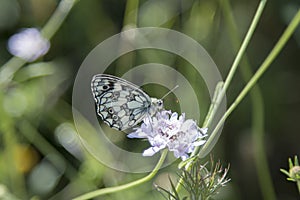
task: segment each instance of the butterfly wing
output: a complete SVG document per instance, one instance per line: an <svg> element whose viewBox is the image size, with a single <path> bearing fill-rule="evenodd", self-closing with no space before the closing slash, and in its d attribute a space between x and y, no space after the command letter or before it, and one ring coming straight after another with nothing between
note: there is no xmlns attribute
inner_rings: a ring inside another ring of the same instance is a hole
<svg viewBox="0 0 300 200"><path fill-rule="evenodd" d="M134 126L141 122L147 113L151 105L151 98L136 85L125 80L111 75L103 74L98 74L93 77L91 84L92 91L96 104L97 108L97 112L103 121L111 127L120 130L125 130Z"/></svg>

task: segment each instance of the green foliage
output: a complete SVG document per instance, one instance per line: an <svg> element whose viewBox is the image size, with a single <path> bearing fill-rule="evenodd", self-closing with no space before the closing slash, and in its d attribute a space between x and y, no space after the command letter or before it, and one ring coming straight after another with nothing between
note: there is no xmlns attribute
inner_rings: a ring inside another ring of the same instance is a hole
<svg viewBox="0 0 300 200"><path fill-rule="evenodd" d="M182 169L178 174L179 178L183 180L181 183L184 190L179 192L176 188L172 180L169 177L170 184L172 189L169 191L159 186L155 186L161 193L165 193L168 195L165 199L176 200L183 200L187 199L192 200L205 200L212 199L218 192L221 187L225 186L225 184L231 180L226 177L229 169L229 167L223 169L219 160L216 164L211 158L211 161L204 164L203 165L199 159L192 161L194 162L190 170ZM186 194L181 196L180 193Z"/></svg>

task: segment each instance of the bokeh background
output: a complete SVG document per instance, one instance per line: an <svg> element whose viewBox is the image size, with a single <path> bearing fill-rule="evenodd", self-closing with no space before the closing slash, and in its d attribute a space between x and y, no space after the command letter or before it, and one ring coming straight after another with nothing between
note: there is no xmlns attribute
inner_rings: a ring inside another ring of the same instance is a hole
<svg viewBox="0 0 300 200"><path fill-rule="evenodd" d="M183 1L166 0L162 1L156 0L81 0L76 3L61 26L51 40L51 49L46 55L33 63L27 64L15 73L13 80L5 88L1 87L0 96L0 199L68 199L95 189L130 182L146 174L127 174L109 169L100 163L82 147L77 137L72 118L72 89L78 68L91 50L101 42L113 35L132 27L164 27L179 31L198 41L207 51L213 59L225 79L237 52L238 43L245 35L253 17L259 1L233 0L187 0ZM267 174L259 173L262 155L266 155L266 159L273 189L277 199L299 199L299 194L294 183L287 181L285 176L280 172L280 168L288 168L288 158L300 154L299 118L300 114L300 57L300 27L296 31L259 83L260 90L255 90L262 96L262 101L249 95L226 121L221 137L212 152L215 160L219 159L224 166L230 165L229 176L231 180L215 199L267 199L259 180L266 178ZM52 0L0 0L0 67L12 57L7 50L7 39L22 28L31 27L42 28L53 13L60 1ZM268 2L256 31L247 50L247 60L242 61L254 72L268 54L300 6L299 0L278 0ZM180 72L189 80L201 101L201 123L209 106L209 98L201 77L195 75L195 69L180 58L169 53L152 50L143 50L126 54L113 63L106 72L120 76L134 66L149 62L157 62L171 66ZM177 163L161 170L154 180L127 191L98 198L100 199L164 199L153 187L153 182L167 184L167 174L176 174ZM228 105L234 100L249 78L240 70L236 74L227 94ZM135 151L142 151L147 144L143 142L142 147L131 141L122 133L111 131L110 137L113 142L122 147ZM160 97L167 92L166 88L155 85L146 85L143 89L152 96ZM167 108L180 112L175 95L170 95L165 99ZM253 132L253 124L258 115L263 126L263 133L259 136ZM259 142L264 146L264 152L256 150ZM232 28L230 16L234 19L237 29ZM261 106L258 112L253 105L259 101Z"/></svg>

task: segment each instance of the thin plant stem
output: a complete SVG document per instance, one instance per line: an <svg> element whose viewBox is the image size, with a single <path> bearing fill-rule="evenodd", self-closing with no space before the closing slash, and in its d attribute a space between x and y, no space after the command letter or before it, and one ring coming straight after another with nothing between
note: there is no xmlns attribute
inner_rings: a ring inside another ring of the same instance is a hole
<svg viewBox="0 0 300 200"><path fill-rule="evenodd" d="M296 29L300 22L300 8L284 32L274 47L254 75L249 81L225 113L221 118L209 138L208 141L212 138L216 137L217 133L218 132L222 125L228 117L245 97L268 68L275 59ZM200 158L205 156L206 154L205 148L206 149L207 149L209 144L206 143L201 150L198 155ZM180 188L180 184L181 186L182 179L180 179L176 187L177 192ZM189 162L186 166L187 169L189 169L191 164Z"/></svg>
<svg viewBox="0 0 300 200"><path fill-rule="evenodd" d="M255 164L257 169L258 177L259 182L262 194L265 200L269 200L276 199L276 197L270 173L264 148L264 105L261 91L258 85L255 85L250 92L250 96L252 104L252 131L254 150L255 150L254 154ZM240 41L235 20L232 14L230 4L228 0L223 0L221 6L224 12L225 20L227 24L228 29L230 33L230 38L234 49L237 50L240 43ZM246 54L241 61L241 65L240 70L243 77L245 81L250 79L253 73L252 73L250 65Z"/></svg>
<svg viewBox="0 0 300 200"><path fill-rule="evenodd" d="M26 62L26 61L20 58L16 57L13 57L7 61L0 69L0 89L5 88L6 84L13 78L14 73L20 69Z"/></svg>
<svg viewBox="0 0 300 200"><path fill-rule="evenodd" d="M214 117L217 111L217 108L220 102L220 100L221 98L219 97L221 93L222 91L223 93L224 82L219 82L216 87L215 90L213 98L209 108L209 110L203 123L203 127L206 127L211 125L213 119L213 115Z"/></svg>
<svg viewBox="0 0 300 200"><path fill-rule="evenodd" d="M216 100L216 101L211 103L216 105L210 107L211 108L205 121L202 126L203 127L210 127L216 113L219 107L220 102L221 102L225 95L227 89L230 84L235 73L239 63L253 35L265 6L266 2L265 0L260 1L260 2L253 19L241 46L233 63L231 67L222 89L218 88L216 88L216 94L215 92ZM212 133L205 144L201 149L199 153L199 147L194 150L191 155L191 157L194 156L199 155L200 157L204 157L208 152L217 137L217 132L212 132ZM177 184L176 189L177 192L180 188L182 184L183 179L180 179ZM188 162L186 166L186 170L189 170L191 168L192 162Z"/></svg>
<svg viewBox="0 0 300 200"><path fill-rule="evenodd" d="M225 113L220 120L213 131L209 139L208 140L212 137L216 137L215 136L222 125L228 117L245 97L256 83L261 77L275 59L295 30L299 24L300 22L300 8L297 13L276 44L270 53L261 65L254 75L249 81ZM200 150L199 155L199 157L203 157L205 151ZM210 145L206 143L203 148L207 148L206 145Z"/></svg>
<svg viewBox="0 0 300 200"><path fill-rule="evenodd" d="M299 194L300 194L300 181L297 181L297 186Z"/></svg>
<svg viewBox="0 0 300 200"><path fill-rule="evenodd" d="M219 98L216 105L214 109L218 109L220 103L224 97L227 90L231 82L234 75L243 55L244 55L246 49L251 39L256 28L260 18L263 12L265 5L267 1L266 0L262 0L259 4L256 12L249 28L241 46L233 63L226 79L224 83L223 89L218 96ZM217 136L217 133L213 134L211 134L204 146L201 149L201 156L204 156L208 154L208 150L211 149L211 145L214 144L215 137ZM208 122L211 123L214 117L213 115L208 117L209 118ZM212 124L203 124L203 127L208 127ZM211 112L214 114L217 112Z"/></svg>
<svg viewBox="0 0 300 200"><path fill-rule="evenodd" d="M231 67L227 77L224 83L223 84L223 88L221 88L217 85L215 93L216 99L215 101L211 103L210 109L202 126L202 127L206 127L210 128L211 124L214 119L215 115L216 114L220 104L223 99L228 88L230 84L238 66L245 51L251 39L256 28L262 13L266 3L266 1L264 0L260 2L251 24L248 30L244 40ZM205 145L201 148L202 154L204 156L208 154L210 150L212 145L215 144L215 140L217 139L217 134L215 134L213 138L211 134L207 141ZM200 147L198 147L192 152L191 156L193 156L197 155L200 149ZM189 165L190 164L187 164L187 169Z"/></svg>
<svg viewBox="0 0 300 200"><path fill-rule="evenodd" d="M44 26L41 32L42 35L49 40L53 37L53 36L58 30L62 24L72 8L79 0L61 0L57 8L48 21Z"/></svg>
<svg viewBox="0 0 300 200"><path fill-rule="evenodd" d="M264 108L262 96L259 86L255 85L249 94L252 101L253 110L252 117L252 126L253 140L255 152L255 163L257 167L259 182L263 193L264 199L275 199L275 195L270 174L269 174L267 162L263 144L264 126L264 117L263 106ZM234 48L236 49L239 43L237 28L236 24L232 15L230 7L228 0L224 0L222 7L225 13L225 19L227 22L230 33L232 43ZM241 73L244 79L247 80L251 78L252 74L250 65L246 54L241 62Z"/></svg>
<svg viewBox="0 0 300 200"><path fill-rule="evenodd" d="M124 18L123 23L123 27L126 27L128 25L135 27L137 27L138 12L139 0L128 0L126 6Z"/></svg>
<svg viewBox="0 0 300 200"><path fill-rule="evenodd" d="M202 127L210 127L212 122L219 107L220 102L222 101L235 73L239 63L250 41L255 29L256 28L262 13L266 3L266 1L264 0L262 1L261 1L257 9L251 24L243 42L231 67L227 77L224 83L219 83L216 88L215 94L214 95L214 99L216 99L213 103L212 101L213 107L211 104L209 111L203 124ZM194 148L196 149L192 152L191 157L198 155L200 156L201 151L201 157L203 157L207 154L209 149L210 149L212 144L215 142L217 134L213 132L210 136L205 144L199 153L199 148ZM177 192L180 188L182 184L181 184L183 180L181 178L177 184L176 188ZM191 168L192 162L186 164L186 170L189 170ZM221 84L222 88L219 88Z"/></svg>
<svg viewBox="0 0 300 200"><path fill-rule="evenodd" d="M258 23L260 19L267 1L265 0L261 0L255 15L253 19L249 29L242 44L236 57L233 63L229 73L224 84L224 91L228 91L227 90L231 82L237 68L241 60L242 56L243 56L248 45L256 28Z"/></svg>
<svg viewBox="0 0 300 200"><path fill-rule="evenodd" d="M168 151L166 148L162 153L160 158L154 169L146 176L142 178L132 182L122 185L113 187L105 188L90 192L83 195L77 197L72 200L81 200L90 199L99 196L111 193L119 192L137 186L150 180L154 177L164 162L167 155Z"/></svg>

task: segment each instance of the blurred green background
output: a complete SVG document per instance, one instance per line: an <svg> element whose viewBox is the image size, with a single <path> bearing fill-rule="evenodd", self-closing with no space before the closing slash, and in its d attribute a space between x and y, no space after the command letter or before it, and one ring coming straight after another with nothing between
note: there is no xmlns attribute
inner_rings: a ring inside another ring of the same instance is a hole
<svg viewBox="0 0 300 200"><path fill-rule="evenodd" d="M91 50L101 42L113 35L129 27L145 27L149 26L170 28L181 32L198 41L208 51L225 79L237 52L231 41L232 37L239 40L245 36L259 1L233 0L229 2L231 7L226 11L224 0L200 0L196 1L154 0L129 1L117 0L82 0L77 2L51 41L51 49L44 57L18 70L10 83L0 91L0 199L68 199L100 187L107 187L129 182L145 174L127 174L112 170L99 163L87 152L81 146L76 135L72 117L72 88L78 68ZM259 82L263 99L264 125L263 144L269 167L269 171L277 199L298 199L299 195L295 184L288 182L279 169L288 167L287 159L300 153L299 115L300 111L300 27L296 31L276 60ZM254 135L251 131L253 114L253 102L248 96L226 122L221 136L213 151L214 159L220 159L224 166L230 163L230 183L222 190L216 199L264 199L255 162L256 147L254 143ZM0 0L0 67L12 57L7 50L7 39L23 27L35 27L42 28L57 7L59 0ZM253 38L247 50L247 55L250 66L254 72L270 51L300 6L299 0L278 0L268 2ZM183 74L190 82L203 104L201 119L202 121L209 106L208 95L202 80L194 75L194 69L178 57L164 52L155 52L156 56L150 57L154 54L150 49L127 54L114 62L107 72L120 76L132 67L149 62L157 62L172 66ZM98 199L163 199L161 195L155 191L151 182L123 192L105 196ZM227 100L230 105L246 82L238 71L227 93ZM114 142L123 147L132 146L132 142L120 133L113 132L110 136ZM176 174L176 163L160 172L153 181L167 183L167 173ZM159 97L166 93L166 89L158 86L145 86L144 88L150 95ZM166 98L168 109L179 110L175 97L171 95ZM228 12L235 18L237 26L237 35L233 33L227 20ZM136 147L135 151L141 151L142 147Z"/></svg>

